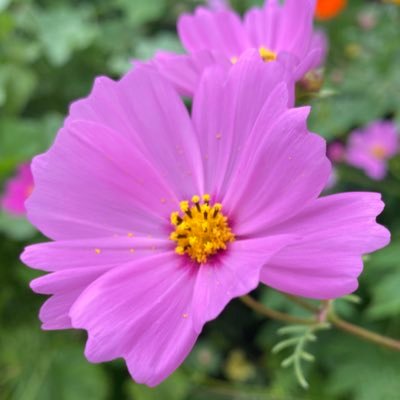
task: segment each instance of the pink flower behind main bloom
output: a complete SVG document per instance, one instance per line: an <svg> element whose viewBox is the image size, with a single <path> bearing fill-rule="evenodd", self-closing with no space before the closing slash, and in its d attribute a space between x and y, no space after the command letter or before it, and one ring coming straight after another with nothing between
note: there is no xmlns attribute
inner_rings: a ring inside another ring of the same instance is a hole
<svg viewBox="0 0 400 400"><path fill-rule="evenodd" d="M307 131L306 122L310 108L288 108L289 95L280 63L263 63L257 54L250 52L234 65L227 76L219 68L206 71L195 94L191 117L171 84L147 66L139 66L116 82L106 78L98 78L90 96L73 104L69 116L50 151L34 159L35 190L27 205L29 218L52 242L29 246L21 257L28 266L50 272L30 284L36 292L51 295L39 313L45 329L85 329L88 333L85 355L91 362L103 362L123 356L133 379L154 387L180 365L193 347L205 323L217 317L231 299L247 294L261 282L286 292L321 299L335 298L355 291L362 266L362 255L387 245L390 233L374 221L383 208L379 193L349 193L319 198L331 171L324 139Z"/></svg>
<svg viewBox="0 0 400 400"><path fill-rule="evenodd" d="M351 133L349 137L346 155L346 159L349 164L364 170L369 177L376 180L381 180L386 176L388 160L394 156L399 151L399 136L396 126L393 122L385 121L377 121L372 123L363 130L357 130Z"/></svg>
<svg viewBox="0 0 400 400"><path fill-rule="evenodd" d="M31 193L33 189L33 179L30 166L30 163L26 163L20 165L16 176L12 178L7 182L5 190L1 201L3 209L8 213L15 215L24 215L26 211L25 210L25 202Z"/></svg>
<svg viewBox="0 0 400 400"><path fill-rule="evenodd" d="M227 10L230 8L228 0L207 0L207 6L212 10L218 11L223 10Z"/></svg>
<svg viewBox="0 0 400 400"><path fill-rule="evenodd" d="M277 0L267 0L262 8L253 8L246 13L243 20L233 10L227 9L210 10L202 7L197 8L193 15L185 14L178 20L178 33L181 41L188 54L182 55L160 52L152 63L158 68L159 72L169 79L183 95L192 96L199 81L202 71L211 65L217 64L224 68L229 69L240 57L242 53L251 48L258 50L260 57L266 62L277 60L284 64L295 81L299 80L309 71L321 65L324 59L327 45L325 36L320 32L316 32L313 27L315 0L286 0L284 6Z"/></svg>

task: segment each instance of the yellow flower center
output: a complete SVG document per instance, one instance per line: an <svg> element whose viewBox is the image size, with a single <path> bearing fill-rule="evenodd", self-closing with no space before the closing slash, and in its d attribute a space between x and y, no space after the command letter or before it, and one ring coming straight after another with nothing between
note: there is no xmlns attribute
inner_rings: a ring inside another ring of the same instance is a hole
<svg viewBox="0 0 400 400"><path fill-rule="evenodd" d="M275 61L277 58L277 53L263 46L262 45L259 49L259 53L263 61L266 62ZM238 62L239 58L237 56L233 56L229 59L232 64L236 64Z"/></svg>
<svg viewBox="0 0 400 400"><path fill-rule="evenodd" d="M234 241L235 237L229 226L227 217L222 212L222 206L220 203L210 204L210 196L206 194L202 198L202 203L197 195L192 197L191 202L187 201L180 202L180 208L181 212L173 212L171 215L171 222L175 229L171 234L170 239L176 242L176 253L180 255L187 255L195 261L201 264L207 262L208 258L222 250L226 250L227 244Z"/></svg>
<svg viewBox="0 0 400 400"><path fill-rule="evenodd" d="M264 62L275 61L277 58L277 53L274 52L270 50L265 47L261 46L259 49L259 53Z"/></svg>
<svg viewBox="0 0 400 400"><path fill-rule="evenodd" d="M379 145L376 145L372 147L371 152L374 157L381 160L382 158L383 160L386 156L386 150L383 146Z"/></svg>

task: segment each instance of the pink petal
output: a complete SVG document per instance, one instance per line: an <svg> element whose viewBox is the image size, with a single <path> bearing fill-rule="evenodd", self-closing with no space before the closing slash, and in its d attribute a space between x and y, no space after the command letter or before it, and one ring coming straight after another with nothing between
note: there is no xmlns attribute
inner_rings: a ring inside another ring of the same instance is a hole
<svg viewBox="0 0 400 400"><path fill-rule="evenodd" d="M331 171L331 165L326 156L326 142L317 135L308 132L306 124L309 108L304 107L287 111L274 121L270 121L262 115L271 112L267 109L263 109L254 128L254 132L264 139L255 146L252 142L243 149L240 162L222 204L230 210L234 210L233 216L235 233L239 235L254 235L266 229L274 224L279 223L295 215L304 207L317 198L325 186Z"/></svg>
<svg viewBox="0 0 400 400"><path fill-rule="evenodd" d="M70 123L60 131L53 147L44 155L34 160L33 167L35 178L35 190L27 204L28 215L32 223L48 236L57 239L69 239L81 237L90 237L111 236L115 234L125 234L133 230L144 235L164 236L170 213L177 207L178 200L162 176L128 140L109 129L96 123L79 121Z"/></svg>
<svg viewBox="0 0 400 400"><path fill-rule="evenodd" d="M69 121L82 119L99 123L109 128L120 135L125 136L157 170L162 172L171 189L182 199L202 191L202 165L190 118L184 104L172 86L155 71L145 65L139 65L117 82L104 78L97 79L91 94L88 98L74 103L71 107Z"/></svg>
<svg viewBox="0 0 400 400"><path fill-rule="evenodd" d="M243 147L250 135L263 107L268 103L269 111L269 117L276 117L287 108L287 93L285 88L276 88L281 84L285 72L280 63L264 63L255 51L249 51L231 68L226 83L223 70L211 70L205 73L201 84L194 97L193 110L193 121L199 138L201 151L205 166L205 189L221 197L227 189L235 167L243 151ZM258 142L254 139L252 147L258 147Z"/></svg>
<svg viewBox="0 0 400 400"><path fill-rule="evenodd" d="M251 8L244 16L244 27L250 38L253 46L257 48L262 46L274 51L278 50L278 37L281 20L282 8L277 0L269 0L266 4L263 9L255 7Z"/></svg>
<svg viewBox="0 0 400 400"><path fill-rule="evenodd" d="M242 240L238 240L229 245L227 253L206 264L200 265L193 296L193 321L195 330L200 333L205 323L217 317L223 310L230 300L248 293L258 286L260 273L262 266L276 253L286 246L293 242L296 238L290 235L283 235L279 236L269 236L258 239Z"/></svg>
<svg viewBox="0 0 400 400"><path fill-rule="evenodd" d="M161 240L146 238L127 237L120 237L65 241L61 241L39 244L27 247L21 257L24 263L33 268L55 272L36 279L31 282L31 287L35 292L53 296L45 302L41 309L39 316L43 324L42 329L68 329L72 327L69 312L74 302L87 287L98 278L111 269L140 260L146 257L162 252L171 248L173 243L168 240Z"/></svg>
<svg viewBox="0 0 400 400"><path fill-rule="evenodd" d="M315 6L316 0L285 0L281 13L280 27L277 41L277 45L280 50L289 52L297 56L300 60L305 57L305 56L310 49L313 38L313 23Z"/></svg>
<svg viewBox="0 0 400 400"><path fill-rule="evenodd" d="M277 0L267 1L262 9L257 8L253 8L246 13L244 19L244 23L245 29L251 40L252 46L258 48L265 47L279 54L286 53L291 54L296 60L297 67L294 76L296 80L301 78L307 71L317 66L321 63L325 49L321 48L321 44L320 37L316 38L313 29L313 16L315 8L315 0L286 0L282 6Z"/></svg>
<svg viewBox="0 0 400 400"><path fill-rule="evenodd" d="M36 293L49 294L53 295L42 306L39 313L39 317L42 323L42 329L49 330L72 329L71 320L69 316L70 309L76 300L87 286L109 269L109 266L93 267L81 269L68 270L52 273L36 279L31 282L31 287Z"/></svg>
<svg viewBox="0 0 400 400"><path fill-rule="evenodd" d="M32 268L55 272L33 280L30 287L37 293L54 295L44 303L40 311L39 316L43 324L42 329L68 329L72 327L69 311L75 301L88 286L107 271L133 262L169 249L173 246L169 240L161 240L149 238L131 237L132 233L128 233L125 237L118 237L63 241L43 243L27 247L21 257L23 262Z"/></svg>
<svg viewBox="0 0 400 400"><path fill-rule="evenodd" d="M88 287L75 303L70 313L74 327L88 330L89 336L85 353L88 359L93 362L100 362L122 357L126 360L131 375L139 383L145 383L150 386L155 386L173 372L182 362L193 346L198 335L193 329L192 322L191 301L195 284L196 270L183 259L171 252L156 256L111 270Z"/></svg>
<svg viewBox="0 0 400 400"><path fill-rule="evenodd" d="M391 239L388 230L375 222L376 217L384 207L379 194L371 193L346 193L324 197L317 200L293 218L280 225L266 231L265 234L291 234L304 237L301 240L289 246L273 256L270 262L266 264L261 273L261 279L266 284L282 291L301 296L322 299L336 298L353 292L357 287L357 278L362 270L362 255L379 249L387 245Z"/></svg>
<svg viewBox="0 0 400 400"><path fill-rule="evenodd" d="M32 268L47 271L56 271L68 269L83 268L97 266L114 266L133 261L152 254L171 249L173 242L166 237L165 239L145 238L133 236L132 232L128 232L123 236L107 237L103 238L83 239L51 242L38 244L27 247L21 257L22 261Z"/></svg>
<svg viewBox="0 0 400 400"><path fill-rule="evenodd" d="M186 14L180 17L177 28L179 36L184 46L188 52L194 52L202 50L215 50L225 55L228 59L240 56L244 50L251 47L238 15L230 10L223 10L213 12L199 6L194 15Z"/></svg>
<svg viewBox="0 0 400 400"><path fill-rule="evenodd" d="M68 313L73 303L74 303L81 292L79 289L74 291L64 292L64 293L54 296L45 301L41 308L39 312L39 318L42 323L42 330L58 330L71 329L72 327L70 318L68 315Z"/></svg>
<svg viewBox="0 0 400 400"><path fill-rule="evenodd" d="M157 68L158 72L171 82L179 93L184 96L192 97L200 81L201 76L204 70L211 66L217 65L227 71L232 65L230 61L220 53L203 50L188 55L184 55L162 52L158 52L152 63Z"/></svg>

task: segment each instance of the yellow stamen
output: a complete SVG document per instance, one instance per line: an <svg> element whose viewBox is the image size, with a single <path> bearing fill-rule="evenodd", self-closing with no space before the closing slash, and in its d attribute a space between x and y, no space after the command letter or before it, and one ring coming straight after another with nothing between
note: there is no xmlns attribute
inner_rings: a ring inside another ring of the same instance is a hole
<svg viewBox="0 0 400 400"><path fill-rule="evenodd" d="M178 225L181 220L181 219L178 212L173 212L171 215L170 220L173 225Z"/></svg>
<svg viewBox="0 0 400 400"><path fill-rule="evenodd" d="M195 203L199 203L200 199L200 197L196 195L192 197L192 202Z"/></svg>
<svg viewBox="0 0 400 400"><path fill-rule="evenodd" d="M371 154L376 158L380 160L385 159L387 154L386 148L380 145L374 145L371 150Z"/></svg>
<svg viewBox="0 0 400 400"><path fill-rule="evenodd" d="M230 58L230 60L232 64L236 64L238 60L238 57L234 56Z"/></svg>
<svg viewBox="0 0 400 400"><path fill-rule="evenodd" d="M262 45L259 49L259 53L264 62L275 61L277 58L277 53L274 52L263 46Z"/></svg>
<svg viewBox="0 0 400 400"><path fill-rule="evenodd" d="M181 201L180 204L180 210L185 213L186 212L189 210L189 202L187 201Z"/></svg>
<svg viewBox="0 0 400 400"><path fill-rule="evenodd" d="M170 235L170 239L176 243L175 252L180 255L186 254L193 260L200 264L205 263L210 257L227 248L227 244L234 241L235 237L230 228L227 217L222 212L222 204L218 203L210 204L210 195L206 194L201 197L196 195L192 197L192 202L186 201L180 202L181 213L175 212L171 214L171 222L175 229ZM201 199L204 201L200 204Z"/></svg>

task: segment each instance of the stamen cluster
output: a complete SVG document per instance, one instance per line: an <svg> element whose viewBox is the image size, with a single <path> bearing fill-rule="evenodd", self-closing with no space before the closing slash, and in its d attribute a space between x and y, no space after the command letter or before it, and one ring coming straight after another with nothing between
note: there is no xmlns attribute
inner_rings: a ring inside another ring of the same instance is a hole
<svg viewBox="0 0 400 400"><path fill-rule="evenodd" d="M229 226L227 217L222 214L222 206L219 202L210 206L210 195L207 194L202 196L203 203L200 203L200 197L196 195L192 197L191 202L187 201L180 202L180 208L181 212L173 212L171 215L171 222L175 227L175 231L171 233L170 239L178 243L175 250L177 254L182 255L186 254L195 261L201 264L207 262L208 258L221 250L225 250L228 243L234 241L235 237Z"/></svg>
<svg viewBox="0 0 400 400"><path fill-rule="evenodd" d="M259 49L259 53L264 62L275 61L277 58L277 54L273 51L272 51L265 47L261 46Z"/></svg>

